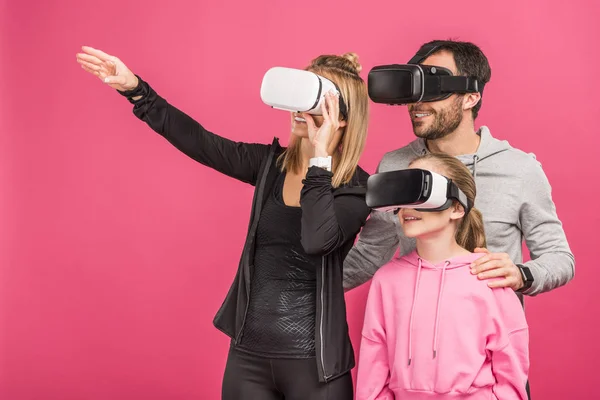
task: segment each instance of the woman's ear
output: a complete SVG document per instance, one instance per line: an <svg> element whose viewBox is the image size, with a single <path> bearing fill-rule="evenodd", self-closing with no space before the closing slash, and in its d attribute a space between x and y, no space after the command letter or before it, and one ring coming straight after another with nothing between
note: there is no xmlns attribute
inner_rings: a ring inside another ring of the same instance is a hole
<svg viewBox="0 0 600 400"><path fill-rule="evenodd" d="M346 127L347 125L347 121L343 119L340 119L340 122L339 127L342 128Z"/></svg>

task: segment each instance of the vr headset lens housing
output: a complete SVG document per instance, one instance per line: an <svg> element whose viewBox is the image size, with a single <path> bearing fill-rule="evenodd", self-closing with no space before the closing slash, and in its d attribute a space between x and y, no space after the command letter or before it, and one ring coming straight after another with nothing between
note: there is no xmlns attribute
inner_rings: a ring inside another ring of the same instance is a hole
<svg viewBox="0 0 600 400"><path fill-rule="evenodd" d="M402 170L385 172L372 175L367 179L367 187L366 202L369 207L382 211L389 211L401 208L411 208L421 211L442 211L448 209L456 199L464 208L467 215L472 207L465 194L450 179L431 171L419 169L406 169Z"/></svg>
<svg viewBox="0 0 600 400"><path fill-rule="evenodd" d="M368 73L368 90L369 96L373 102L394 105L398 105L442 100L456 93L472 93L484 91L475 78L462 76L453 76L450 70L443 67L422 65L421 62L434 52L437 46L427 46L406 64L396 64L376 66Z"/></svg>
<svg viewBox="0 0 600 400"><path fill-rule="evenodd" d="M266 72L263 78L260 92L262 101L273 108L293 112L303 112L315 115L322 115L321 107L325 99L325 95L328 91L332 90L340 94L340 113L345 121L348 118L347 107L338 88L333 82L328 79L309 71L282 67L273 67Z"/></svg>

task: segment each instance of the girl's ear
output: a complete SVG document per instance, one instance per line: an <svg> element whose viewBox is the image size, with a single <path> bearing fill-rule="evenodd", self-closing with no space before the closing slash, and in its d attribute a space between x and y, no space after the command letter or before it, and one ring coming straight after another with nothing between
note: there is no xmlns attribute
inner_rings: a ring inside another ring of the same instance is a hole
<svg viewBox="0 0 600 400"><path fill-rule="evenodd" d="M465 212L463 207L459 202L455 201L454 201L452 206L451 207L451 211L452 209L450 216L451 220L457 220L462 218L465 216Z"/></svg>

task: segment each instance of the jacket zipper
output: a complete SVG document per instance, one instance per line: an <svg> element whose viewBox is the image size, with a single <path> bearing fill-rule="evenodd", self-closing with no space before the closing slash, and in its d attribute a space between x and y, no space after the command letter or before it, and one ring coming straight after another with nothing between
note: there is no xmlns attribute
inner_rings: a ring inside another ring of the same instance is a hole
<svg viewBox="0 0 600 400"><path fill-rule="evenodd" d="M322 259L321 278L321 285L320 296L321 300L320 325L319 329L320 341L319 339L320 347L320 357L321 367L323 372L323 376L326 383L331 375L327 375L325 370L324 359L324 345L323 341L324 341L323 329L324 309L324 295L325 263L325 258L323 255Z"/></svg>
<svg viewBox="0 0 600 400"><path fill-rule="evenodd" d="M271 147L270 151L265 168L261 177L260 185L258 189L260 193L257 196L256 213L253 218L252 225L255 225L255 221L258 221L258 218L260 218L260 212L262 208L262 200L264 193L265 182L271 167L273 157L275 152L274 147L275 141ZM235 338L236 345L238 343L242 334L246 319L249 305L249 298L250 294L248 291L246 306L244 311L244 315L240 329ZM250 226L253 231L248 243L250 247L252 245L254 240L255 230L255 226ZM245 261L249 263L249 259Z"/></svg>

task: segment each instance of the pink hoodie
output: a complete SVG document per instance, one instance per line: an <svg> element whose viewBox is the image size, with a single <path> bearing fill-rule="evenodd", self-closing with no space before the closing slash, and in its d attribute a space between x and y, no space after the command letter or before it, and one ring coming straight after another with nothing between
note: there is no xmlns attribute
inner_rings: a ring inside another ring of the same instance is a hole
<svg viewBox="0 0 600 400"><path fill-rule="evenodd" d="M378 271L373 278L367 302L359 359L356 400L431 399L499 399L503 400L527 399L525 388L529 366L528 345L528 328L523 309L515 293L510 289L490 289L486 283L470 273L469 264L484 254L478 253L454 258L438 265L433 265L420 258L416 251L400 259L393 260Z"/></svg>

